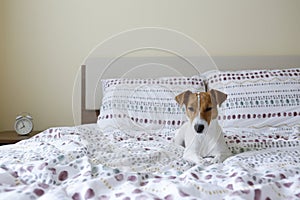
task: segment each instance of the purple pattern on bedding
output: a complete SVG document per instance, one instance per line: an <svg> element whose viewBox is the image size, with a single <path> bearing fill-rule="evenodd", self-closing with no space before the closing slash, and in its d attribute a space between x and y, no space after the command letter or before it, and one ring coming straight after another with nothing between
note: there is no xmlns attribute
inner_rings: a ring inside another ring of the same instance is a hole
<svg viewBox="0 0 300 200"><path fill-rule="evenodd" d="M183 148L161 139L157 138L138 140L134 137L127 136L121 141L109 133L102 133L95 124L75 127L65 128L51 128L28 140L22 141L14 145L1 146L0 163L0 199L75 199L163 199L295 199L300 198L300 146L275 148L257 151L249 151L230 157L221 164L209 164L205 163L197 165L182 159Z"/></svg>

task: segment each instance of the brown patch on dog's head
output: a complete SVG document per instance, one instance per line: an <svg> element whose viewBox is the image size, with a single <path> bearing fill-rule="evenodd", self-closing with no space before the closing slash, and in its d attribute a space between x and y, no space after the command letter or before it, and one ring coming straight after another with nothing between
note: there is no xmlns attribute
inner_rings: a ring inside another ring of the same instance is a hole
<svg viewBox="0 0 300 200"><path fill-rule="evenodd" d="M212 119L213 119L217 118L218 114L217 107L217 105L221 106L221 105L227 98L227 94L224 93L217 90L211 89L209 92L211 96L212 105L213 105L212 115Z"/></svg>
<svg viewBox="0 0 300 200"><path fill-rule="evenodd" d="M210 93L212 98L212 102L215 106L217 105L221 106L221 105L227 98L227 94L224 93L214 89L212 89L208 92Z"/></svg>
<svg viewBox="0 0 300 200"><path fill-rule="evenodd" d="M175 99L180 106L183 107L181 106L186 105L189 100L190 95L193 94L191 91L187 90L187 91L181 93L175 97Z"/></svg>
<svg viewBox="0 0 300 200"><path fill-rule="evenodd" d="M186 91L180 94L175 97L176 100L179 104L181 106L185 105L186 109L186 113L191 122L192 121L200 114L200 119L204 119L209 125L211 120L216 118L218 114L217 109L217 105L221 105L226 99L227 95L217 90L212 90L208 92L193 93L190 91ZM200 103L198 99L198 98L200 98Z"/></svg>
<svg viewBox="0 0 300 200"><path fill-rule="evenodd" d="M204 119L209 125L212 118L213 120L213 118L212 114L214 109L213 106L210 93L208 92L201 92L200 95L200 118Z"/></svg>

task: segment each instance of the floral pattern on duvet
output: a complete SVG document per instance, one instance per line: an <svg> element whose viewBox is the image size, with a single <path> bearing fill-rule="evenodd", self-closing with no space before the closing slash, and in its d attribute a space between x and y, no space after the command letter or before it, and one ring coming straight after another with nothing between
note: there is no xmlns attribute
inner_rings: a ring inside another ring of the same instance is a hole
<svg viewBox="0 0 300 200"><path fill-rule="evenodd" d="M228 158L224 163L209 165L205 163L196 165L182 159L183 148L161 139L147 140L138 140L134 137L123 140L116 139L113 134L103 133L94 124L75 127L55 128L49 129L28 140L25 140L13 145L8 145L0 147L0 199L121 199L125 200L134 199L262 199L300 199L300 147L286 148L278 148L247 152Z"/></svg>

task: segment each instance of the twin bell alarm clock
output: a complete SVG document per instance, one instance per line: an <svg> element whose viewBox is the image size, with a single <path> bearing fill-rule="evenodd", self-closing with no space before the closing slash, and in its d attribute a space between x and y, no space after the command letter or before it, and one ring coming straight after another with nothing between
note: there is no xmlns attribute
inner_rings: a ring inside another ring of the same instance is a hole
<svg viewBox="0 0 300 200"><path fill-rule="evenodd" d="M30 133L33 129L33 119L30 114L26 113L23 113L18 116L17 116L15 121L14 128L17 133L17 134L22 135L26 135Z"/></svg>

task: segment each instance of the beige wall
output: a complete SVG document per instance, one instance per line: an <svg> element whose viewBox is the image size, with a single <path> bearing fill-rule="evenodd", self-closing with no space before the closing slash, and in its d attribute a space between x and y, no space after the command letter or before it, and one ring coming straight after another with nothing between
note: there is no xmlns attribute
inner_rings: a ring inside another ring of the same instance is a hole
<svg viewBox="0 0 300 200"><path fill-rule="evenodd" d="M0 131L1 129L1 128L5 127L4 117L5 119L4 113L2 107L5 106L1 104L5 104L3 100L3 96L5 95L3 91L4 91L4 87L5 88L3 79L5 75L4 72L4 57L5 59L4 52L4 31L4 5L2 0L0 0L0 97L1 95L0 104L0 116L1 114L0 123Z"/></svg>
<svg viewBox="0 0 300 200"><path fill-rule="evenodd" d="M44 129L52 126L73 125L72 108L72 92L75 76L80 65L91 49L104 40L113 35L128 29L147 26L164 27L180 31L190 36L205 47L211 55L300 55L300 11L300 0L229 0L225 1L213 0L178 1L163 1L159 0L145 1L137 0L133 1L67 0L22 0L0 0L1 15L0 27L5 29L4 34L0 32L0 40L1 46L5 51L0 58L1 71L0 76L1 83L0 130L11 129L13 125L15 116L22 111L30 112L34 116L35 129Z"/></svg>
<svg viewBox="0 0 300 200"><path fill-rule="evenodd" d="M4 62L4 10L3 1L0 1L0 69L2 69ZM1 83L2 83L0 78L0 89L1 87ZM0 123L1 125L1 121ZM2 73L2 70L1 71Z"/></svg>

